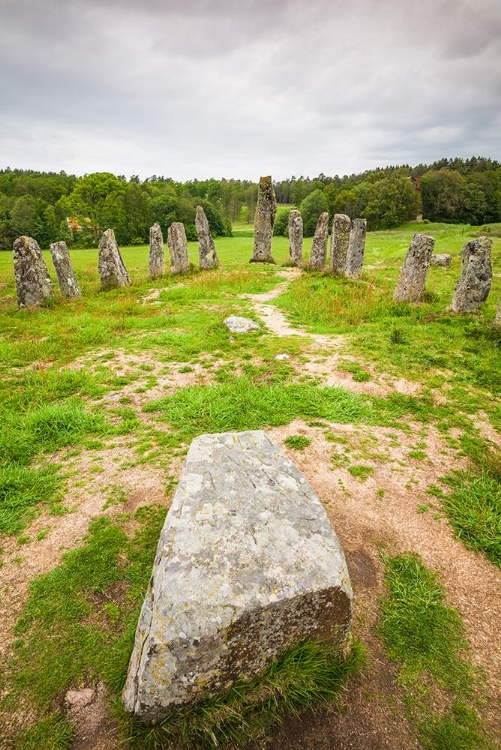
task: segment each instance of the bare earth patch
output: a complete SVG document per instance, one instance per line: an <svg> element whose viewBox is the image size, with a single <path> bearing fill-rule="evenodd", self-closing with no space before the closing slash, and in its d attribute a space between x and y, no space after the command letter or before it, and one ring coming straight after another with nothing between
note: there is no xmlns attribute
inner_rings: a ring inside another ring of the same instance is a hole
<svg viewBox="0 0 501 750"><path fill-rule="evenodd" d="M330 425L329 433L349 443L336 444L327 440L323 431L297 420L288 426L269 430L309 480L324 503L345 551L355 589L354 630L372 650L376 644L376 673L381 654L374 632L378 609L378 600L383 594L380 550L393 555L406 551L416 552L428 567L440 574L449 603L458 609L466 624L473 662L488 675L487 691L491 698L480 711L494 734L501 733L501 642L499 638L501 572L481 555L468 550L454 537L450 526L426 491L427 487L453 468L465 468L468 464L448 447L434 428L427 428L423 439L426 444L424 462L409 458L409 451L414 450L416 437L393 429L362 426ZM392 744L390 727L395 726L392 705L384 700L358 702L357 693L349 690L346 713L336 717L328 735L336 738L336 747L342 750L355 745L338 743L344 720L364 727L368 733L360 747L412 747L396 735ZM330 458L334 451L339 455L339 444L354 465L367 465L374 470L364 482L351 475L347 468L333 465ZM284 443L285 437L301 433L312 441L304 451L289 450ZM373 684L374 674L361 680L361 691L389 696L383 682L379 689ZM372 719L375 705L377 710L372 731L367 726L367 711ZM359 446L368 440L361 458ZM356 584L369 574L368 584ZM316 747L307 741L299 747ZM293 747L287 744L278 744L279 749ZM382 678L387 673L383 658ZM371 455L371 445L380 456ZM415 512L429 505L427 512Z"/></svg>

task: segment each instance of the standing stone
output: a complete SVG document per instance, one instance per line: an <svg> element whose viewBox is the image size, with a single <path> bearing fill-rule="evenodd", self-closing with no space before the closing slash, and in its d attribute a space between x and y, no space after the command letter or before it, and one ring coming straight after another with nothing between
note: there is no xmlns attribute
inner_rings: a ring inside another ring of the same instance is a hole
<svg viewBox="0 0 501 750"><path fill-rule="evenodd" d="M207 270L219 267L219 262L214 243L207 218L203 209L201 206L196 206L196 229L199 241L199 265L201 270Z"/></svg>
<svg viewBox="0 0 501 750"><path fill-rule="evenodd" d="M120 288L131 284L130 278L127 271L112 229L108 229L104 232L99 245L99 254L98 267L101 280L102 289Z"/></svg>
<svg viewBox="0 0 501 750"><path fill-rule="evenodd" d="M80 297L81 293L72 265L67 245L63 240L55 243L50 244L50 249L51 255L56 272L58 280L59 287L62 295L68 298Z"/></svg>
<svg viewBox="0 0 501 750"><path fill-rule="evenodd" d="M350 217L344 214L335 214L332 227L331 254L330 259L330 269L332 273L344 275L346 271L346 264L348 248L352 223Z"/></svg>
<svg viewBox="0 0 501 750"><path fill-rule="evenodd" d="M366 219L358 218L353 221L353 225L350 233L346 263L346 276L350 278L360 278L362 271L364 259L366 232Z"/></svg>
<svg viewBox="0 0 501 750"><path fill-rule="evenodd" d="M492 269L490 255L492 240L484 236L470 241L463 246L462 257L461 273L452 298L451 309L455 312L473 312L478 310L483 302L487 299L490 290L492 277Z"/></svg>
<svg viewBox="0 0 501 750"><path fill-rule="evenodd" d="M426 278L435 242L434 238L422 234L416 233L412 240L402 267L393 298L395 302L417 302L422 301L425 291Z"/></svg>
<svg viewBox="0 0 501 750"><path fill-rule="evenodd" d="M52 298L53 294L52 284L49 276L47 267L38 243L33 238L26 236L21 236L14 241L13 250L14 271L17 291L17 300L19 307L23 307L43 304Z"/></svg>
<svg viewBox="0 0 501 750"><path fill-rule="evenodd" d="M442 254L438 253L436 254L432 254L430 261L430 266L445 268L450 268L452 263L452 257L450 254L442 253Z"/></svg>
<svg viewBox="0 0 501 750"><path fill-rule="evenodd" d="M260 177L254 227L254 243L253 256L250 262L262 262L275 263L271 253L271 248L274 224L276 212L276 200L271 176Z"/></svg>
<svg viewBox="0 0 501 750"><path fill-rule="evenodd" d="M288 230L289 240L289 251L291 263L297 266L302 265L303 237L303 221L299 210L295 209L292 209L289 214Z"/></svg>
<svg viewBox="0 0 501 750"><path fill-rule="evenodd" d="M163 236L160 225L156 222L150 229L149 262L149 274L152 279L156 279L162 277L165 272L165 257Z"/></svg>
<svg viewBox="0 0 501 750"><path fill-rule="evenodd" d="M304 639L330 638L339 644L344 642L350 625L352 592L343 551L323 507L310 484L274 441L261 431L201 435L191 443L186 464L160 537L152 575L140 617L123 696L125 709L155 723L177 707L225 691L237 679L248 680L260 673L272 660Z"/></svg>
<svg viewBox="0 0 501 750"><path fill-rule="evenodd" d="M188 254L188 247L184 224L180 222L174 222L168 229L167 243L169 248L171 267L171 271L173 275L189 272L190 264Z"/></svg>
<svg viewBox="0 0 501 750"><path fill-rule="evenodd" d="M325 268L327 253L327 245L329 230L329 214L323 211L318 220L313 239L310 257L309 266L311 270L317 270L321 271Z"/></svg>

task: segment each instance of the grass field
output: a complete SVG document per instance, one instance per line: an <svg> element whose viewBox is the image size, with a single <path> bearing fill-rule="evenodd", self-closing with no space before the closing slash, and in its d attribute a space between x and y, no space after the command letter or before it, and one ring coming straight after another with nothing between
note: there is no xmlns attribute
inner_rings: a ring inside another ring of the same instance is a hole
<svg viewBox="0 0 501 750"><path fill-rule="evenodd" d="M249 263L253 241L247 228L216 243L222 269L150 281L147 275L148 247L120 248L133 285L123 290L100 292L96 249L71 252L83 298L67 302L58 297L44 309L17 310L11 253L0 253L0 656L5 667L0 682L0 732L6 748L64 750L95 732L103 747L243 747L252 739L262 747L352 747L353 740L394 748L495 748L495 733L501 733L501 652L498 635L501 552L501 331L492 324L501 292L501 239L494 236L492 289L487 302L478 314L458 316L447 310L460 269L461 247L479 228L415 223L394 231L368 233L363 279L354 281L287 269L288 240L273 238L274 266ZM120 708L119 697L160 530L191 439L200 433L259 428L269 431L314 485L344 546L355 592L352 653L343 663L314 644L280 662L258 682L151 731L131 721ZM395 304L391 296L413 232L422 231L436 238L435 252L451 252L452 269L430 268L425 301L419 305ZM229 314L243 314L262 323L259 331L231 336L222 322ZM67 690L94 689L93 702L77 716L64 701ZM190 260L197 266L197 246L190 242ZM53 284L58 287L49 254L45 253ZM271 293L270 301L241 296ZM343 683L344 713L336 708Z"/></svg>

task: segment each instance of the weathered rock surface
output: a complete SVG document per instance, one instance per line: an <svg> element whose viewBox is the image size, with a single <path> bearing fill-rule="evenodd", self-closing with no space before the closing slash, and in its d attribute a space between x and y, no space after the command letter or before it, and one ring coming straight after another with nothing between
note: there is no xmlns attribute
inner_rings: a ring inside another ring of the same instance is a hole
<svg viewBox="0 0 501 750"><path fill-rule="evenodd" d="M352 228L350 234L347 254L345 275L350 278L360 278L362 273L364 258L366 235L366 219L358 218L353 221Z"/></svg>
<svg viewBox="0 0 501 750"><path fill-rule="evenodd" d="M130 278L127 271L112 229L109 229L104 232L99 244L99 252L98 267L101 280L101 284L104 289L125 287L131 284Z"/></svg>
<svg viewBox="0 0 501 750"><path fill-rule="evenodd" d="M312 243L309 264L310 270L323 270L326 264L327 250L327 245L329 230L329 215L327 212L323 212L320 216L317 223Z"/></svg>
<svg viewBox="0 0 501 750"><path fill-rule="evenodd" d="M477 311L488 296L490 290L492 277L492 269L490 255L492 244L492 240L484 236L468 242L463 246L462 257L461 273L452 298L451 309L455 312L470 312Z"/></svg>
<svg viewBox="0 0 501 750"><path fill-rule="evenodd" d="M426 278L435 243L435 239L427 235L416 233L412 240L402 267L393 298L397 302L417 302L422 300L425 292Z"/></svg>
<svg viewBox="0 0 501 750"><path fill-rule="evenodd" d="M49 276L47 267L38 243L33 238L26 236L20 236L14 241L13 246L14 273L16 282L17 300L19 307L38 305L43 304L52 298L53 294L52 284Z"/></svg>
<svg viewBox="0 0 501 750"><path fill-rule="evenodd" d="M50 249L51 255L56 272L58 280L59 287L62 295L68 298L81 297L81 292L72 265L67 245L63 240L55 243L50 244Z"/></svg>
<svg viewBox="0 0 501 750"><path fill-rule="evenodd" d="M165 258L163 234L160 226L158 223L154 223L150 230L149 261L149 272L150 278L155 279L163 276L165 272Z"/></svg>
<svg viewBox="0 0 501 750"><path fill-rule="evenodd" d="M219 266L219 262L214 243L207 218L203 209L201 206L196 206L196 218L195 222L199 243L199 265L201 270L208 270Z"/></svg>
<svg viewBox="0 0 501 750"><path fill-rule="evenodd" d="M271 248L274 224L276 212L276 200L271 176L260 177L258 192L258 196L255 216L254 231L254 247L251 262L262 262L275 263L271 253Z"/></svg>
<svg viewBox="0 0 501 750"><path fill-rule="evenodd" d="M223 321L224 323L232 333L246 333L252 330L260 329L260 325L253 320L238 316L230 316Z"/></svg>
<svg viewBox="0 0 501 750"><path fill-rule="evenodd" d="M331 245L330 266L331 273L345 275L346 271L346 265L348 248L352 223L349 216L342 214L335 214L333 220Z"/></svg>
<svg viewBox="0 0 501 750"><path fill-rule="evenodd" d="M303 241L303 221L299 210L295 209L292 209L289 214L288 228L289 244L290 261L299 267L302 263Z"/></svg>
<svg viewBox="0 0 501 750"><path fill-rule="evenodd" d="M452 255L444 253L437 253L431 255L430 262L430 266L440 267L447 268L451 267L452 261Z"/></svg>
<svg viewBox="0 0 501 750"><path fill-rule="evenodd" d="M174 222L168 229L167 243L169 248L171 267L171 271L174 275L188 272L190 267L188 253L188 247L186 234L184 224L180 222Z"/></svg>
<svg viewBox="0 0 501 750"><path fill-rule="evenodd" d="M305 638L331 637L343 643L349 627L352 593L343 551L325 512L312 487L276 444L262 431L202 435L194 440L187 455L186 465L160 537L152 576L140 617L123 697L125 708L150 721L158 721L172 709L227 689L236 678L250 679L264 669L278 654Z"/></svg>

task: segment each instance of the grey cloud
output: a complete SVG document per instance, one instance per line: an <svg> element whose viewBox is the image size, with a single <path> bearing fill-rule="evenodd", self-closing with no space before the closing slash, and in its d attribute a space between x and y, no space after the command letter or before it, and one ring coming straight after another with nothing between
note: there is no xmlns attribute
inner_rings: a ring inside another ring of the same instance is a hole
<svg viewBox="0 0 501 750"><path fill-rule="evenodd" d="M501 98L498 0L439 1L355 0L351 3L327 0L235 3L228 0L142 0L92 0L68 3L61 0L0 0L0 164L38 168L62 168L80 173L103 169L129 174L169 174L180 179L212 175L254 177L271 170L275 175L353 172L383 163L429 161L439 157L477 153L501 159L501 148L495 134Z"/></svg>

